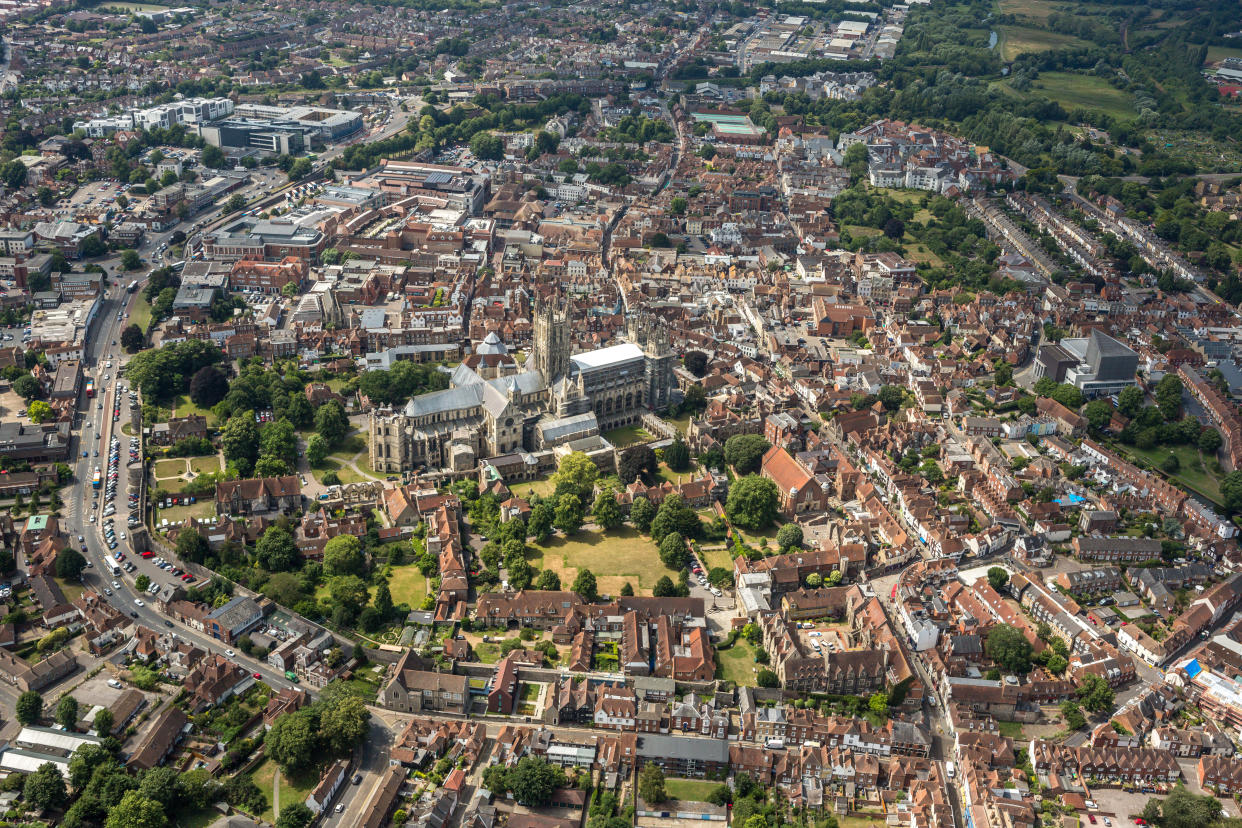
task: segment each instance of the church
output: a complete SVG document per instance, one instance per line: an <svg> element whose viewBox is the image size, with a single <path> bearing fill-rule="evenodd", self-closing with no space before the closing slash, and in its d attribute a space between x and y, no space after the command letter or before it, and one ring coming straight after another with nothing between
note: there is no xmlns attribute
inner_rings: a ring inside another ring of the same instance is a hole
<svg viewBox="0 0 1242 828"><path fill-rule="evenodd" d="M631 318L627 326L628 342L578 354L571 354L568 312L556 299L536 301L533 323L533 348L526 370L520 370L502 342L492 335L480 347L480 359L468 359L454 369L448 389L414 397L401 409L380 408L372 412L369 425L370 462L377 474L444 469L467 471L488 457L547 450L561 444L639 422L646 412L666 408L672 400L674 359L666 329L658 319L642 313Z"/></svg>

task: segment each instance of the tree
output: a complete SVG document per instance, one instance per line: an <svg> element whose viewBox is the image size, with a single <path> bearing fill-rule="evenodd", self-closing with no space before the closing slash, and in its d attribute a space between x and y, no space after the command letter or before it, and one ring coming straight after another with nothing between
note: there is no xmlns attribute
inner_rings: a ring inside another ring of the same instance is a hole
<svg viewBox="0 0 1242 828"><path fill-rule="evenodd" d="M109 810L105 828L164 828L169 821L160 803L136 790L130 790L125 793L118 804Z"/></svg>
<svg viewBox="0 0 1242 828"><path fill-rule="evenodd" d="M1143 406L1144 394L1141 388L1135 386L1131 386L1124 389L1119 393L1118 400L1118 411L1127 418L1131 418L1135 417Z"/></svg>
<svg viewBox="0 0 1242 828"><path fill-rule="evenodd" d="M319 709L319 734L326 748L337 755L344 755L348 753L366 737L370 714L361 698L354 694L340 693L321 700L316 705Z"/></svg>
<svg viewBox="0 0 1242 828"><path fill-rule="evenodd" d="M1084 409L1083 414L1092 428L1099 430L1105 429L1112 418L1113 410L1111 403L1105 399L1099 399L1089 402Z"/></svg>
<svg viewBox="0 0 1242 828"><path fill-rule="evenodd" d="M726 511L731 521L742 528L763 529L770 525L777 516L780 500L779 490L773 480L756 475L750 475L734 482L730 487L726 503Z"/></svg>
<svg viewBox="0 0 1242 828"><path fill-rule="evenodd" d="M38 809L58 809L67 801L68 795L64 778L55 764L47 762L42 764L26 778L23 788L23 795L28 803Z"/></svg>
<svg viewBox="0 0 1242 828"><path fill-rule="evenodd" d="M133 271L139 269L142 265L140 256L136 250L131 249L127 249L121 252L120 266L127 271Z"/></svg>
<svg viewBox="0 0 1242 828"><path fill-rule="evenodd" d="M265 738L264 742L267 755L279 764L283 772L290 773L310 767L317 761L319 740L312 712L307 708L277 718Z"/></svg>
<svg viewBox="0 0 1242 828"><path fill-rule="evenodd" d="M336 446L344 439L350 428L349 422L341 403L336 400L329 400L318 408L315 413L314 420L316 431L332 446Z"/></svg>
<svg viewBox="0 0 1242 828"><path fill-rule="evenodd" d="M691 350L686 353L684 359L684 364L687 370L688 370L697 377L701 377L705 375L708 365L708 357L703 351Z"/></svg>
<svg viewBox="0 0 1242 828"><path fill-rule="evenodd" d="M584 519L580 498L576 494L565 493L559 497L555 511L554 525L567 535L573 535L580 529Z"/></svg>
<svg viewBox="0 0 1242 828"><path fill-rule="evenodd" d="M43 698L37 691L25 691L19 697L15 706L15 715L18 722L23 725L34 725L41 719L43 710Z"/></svg>
<svg viewBox="0 0 1242 828"><path fill-rule="evenodd" d="M703 531L701 517L683 501L680 495L671 494L664 499L650 525L650 535L658 543L670 532L677 532L686 538L700 538Z"/></svg>
<svg viewBox="0 0 1242 828"><path fill-rule="evenodd" d="M689 469L691 464L691 458L689 450L685 442L678 436L664 451L664 461L672 471L679 472Z"/></svg>
<svg viewBox="0 0 1242 828"><path fill-rule="evenodd" d="M70 758L69 765L70 782L75 791L82 791L86 786L97 768L112 761L112 757L106 748L98 744L84 744L76 750ZM106 735L109 731L96 731L102 735Z"/></svg>
<svg viewBox="0 0 1242 828"><path fill-rule="evenodd" d="M547 501L542 501L532 506L531 516L527 526L531 536L536 542L541 544L547 541L551 534L554 527L555 517L555 511L553 505Z"/></svg>
<svg viewBox="0 0 1242 828"><path fill-rule="evenodd" d="M552 476L552 481L559 491L566 492L577 496L579 503L585 502L592 492L599 475L598 467L584 452L576 451L565 456L561 461L556 472Z"/></svg>
<svg viewBox="0 0 1242 828"><path fill-rule="evenodd" d="M132 354L142 349L145 343L145 337L141 329L135 324L130 324L122 330L120 338L120 344L127 352Z"/></svg>
<svg viewBox="0 0 1242 828"><path fill-rule="evenodd" d="M542 759L527 756L521 759L506 775L507 786L517 803L530 807L538 807L548 803L556 789L562 786L565 782L564 774L560 768Z"/></svg>
<svg viewBox="0 0 1242 828"><path fill-rule="evenodd" d="M328 541L324 548L323 557L323 572L328 576L343 575L362 575L365 565L365 558L362 548L362 543L358 537L347 534L340 534Z"/></svg>
<svg viewBox="0 0 1242 828"><path fill-rule="evenodd" d="M287 804L282 803L280 814L275 823L275 828L307 828L314 819L314 813L302 802L294 802Z"/></svg>
<svg viewBox="0 0 1242 828"><path fill-rule="evenodd" d="M205 409L213 407L227 396L229 389L229 383L223 372L213 365L209 365L199 369L192 377L189 388L190 399L198 406ZM136 330L138 326L130 326Z"/></svg>
<svg viewBox="0 0 1242 828"><path fill-rule="evenodd" d="M778 530L776 538L778 547L783 551L785 551L802 546L804 536L802 528L796 523L791 522L785 524Z"/></svg>
<svg viewBox="0 0 1242 828"><path fill-rule="evenodd" d="M596 498L592 508L592 520L604 530L611 531L621 526L624 521L624 516L616 502L616 493L609 487L604 487Z"/></svg>
<svg viewBox="0 0 1242 828"><path fill-rule="evenodd" d="M1018 628L1005 624L999 624L990 631L985 642L985 650L988 656L1008 673L1024 673L1029 671L1032 648L1030 643Z"/></svg>
<svg viewBox="0 0 1242 828"><path fill-rule="evenodd" d="M889 707L889 701L888 696L885 692L879 691L872 694L869 699L868 704L870 711L878 715L886 715Z"/></svg>
<svg viewBox="0 0 1242 828"><path fill-rule="evenodd" d="M1219 449L1223 441L1220 432L1214 428L1204 428L1200 433L1197 441L1197 445L1200 451L1208 455L1214 455Z"/></svg>
<svg viewBox="0 0 1242 828"><path fill-rule="evenodd" d="M310 465L314 467L320 466L332 450L326 441L319 433L311 436L307 444L306 453L307 460Z"/></svg>
<svg viewBox="0 0 1242 828"><path fill-rule="evenodd" d="M202 151L201 160L204 166L217 169L222 168L227 162L224 154L219 147L212 145L206 145Z"/></svg>
<svg viewBox="0 0 1242 828"><path fill-rule="evenodd" d="M46 402L39 400L29 402L27 414L32 423L40 424L46 421L52 414L51 406Z"/></svg>
<svg viewBox="0 0 1242 828"><path fill-rule="evenodd" d="M645 497L637 497L631 505L630 514L630 520L639 532L646 533L650 530L651 524L657 512L656 507Z"/></svg>
<svg viewBox="0 0 1242 828"><path fill-rule="evenodd" d="M210 552L210 546L206 539L196 530L189 528L185 528L179 531L176 544L176 551L179 558L195 563L202 563Z"/></svg>
<svg viewBox="0 0 1242 828"><path fill-rule="evenodd" d="M109 708L101 708L96 714L92 723L92 728L99 736L106 736L111 733L115 723L113 714Z"/></svg>
<svg viewBox="0 0 1242 828"><path fill-rule="evenodd" d="M1049 656L1045 665L1048 671L1054 674L1060 675L1067 669L1068 665L1067 659L1058 653L1054 653Z"/></svg>
<svg viewBox="0 0 1242 828"><path fill-rule="evenodd" d="M72 695L66 694L62 696L57 705L55 713L55 719L57 723L66 729L71 731L76 729L79 713L79 706L77 701Z"/></svg>
<svg viewBox="0 0 1242 828"><path fill-rule="evenodd" d="M1242 471L1232 471L1221 480L1220 487L1224 503L1227 509L1234 511L1242 509Z"/></svg>
<svg viewBox="0 0 1242 828"><path fill-rule="evenodd" d="M881 387L877 393L877 397L887 411L895 411L899 409L904 398L904 394L900 386L886 385Z"/></svg>
<svg viewBox="0 0 1242 828"><path fill-rule="evenodd" d="M279 524L272 524L256 544L255 555L256 562L270 573L293 570L300 558L293 535Z"/></svg>
<svg viewBox="0 0 1242 828"><path fill-rule="evenodd" d="M29 401L37 398L42 395L42 389L40 384L31 374L23 374L13 381L12 388L14 392L24 399Z"/></svg>
<svg viewBox="0 0 1242 828"><path fill-rule="evenodd" d="M622 584L620 592L621 596L626 597L630 597L634 596L634 590L632 584L628 581Z"/></svg>
<svg viewBox="0 0 1242 828"><path fill-rule="evenodd" d="M990 567L987 572L987 577L992 588L999 591L1009 582L1009 574L1003 567Z"/></svg>
<svg viewBox="0 0 1242 828"><path fill-rule="evenodd" d="M685 566L687 560L686 541L679 533L674 531L666 535L659 543L659 556L662 563L670 569L679 570Z"/></svg>
<svg viewBox="0 0 1242 828"><path fill-rule="evenodd" d="M470 150L475 157L481 160L502 160L504 153L504 148L502 140L490 131L483 131L475 134L469 142Z"/></svg>
<svg viewBox="0 0 1242 828"><path fill-rule="evenodd" d="M259 434L256 425L253 411L246 410L230 417L221 432L221 444L225 459L236 466L239 474L244 476L249 474L258 455L259 443Z"/></svg>
<svg viewBox="0 0 1242 828"><path fill-rule="evenodd" d="M1155 798L1149 800L1141 815L1148 824L1157 825L1161 828L1201 828L1217 825L1222 813L1222 804L1216 797L1206 794L1201 796L1190 793L1180 782L1163 801Z"/></svg>
<svg viewBox="0 0 1242 828"><path fill-rule="evenodd" d="M622 452L617 464L618 474L622 484L627 485L633 482L641 476L652 477L658 472L658 461L653 449L648 445L643 444L629 447Z"/></svg>
<svg viewBox="0 0 1242 828"><path fill-rule="evenodd" d="M762 435L754 434L738 434L731 437L725 442L724 451L725 461L732 466L738 475L748 475L758 471L763 456L772 445Z"/></svg>
<svg viewBox="0 0 1242 828"><path fill-rule="evenodd" d="M180 807L182 794L179 782L180 773L172 767L160 766L147 771L140 782L138 790L142 795L159 803L165 811L175 811Z"/></svg>
<svg viewBox="0 0 1242 828"><path fill-rule="evenodd" d="M355 618L367 604L370 596L365 582L358 576L348 575L331 578L329 582L329 592L332 602L336 607L345 611L349 619Z"/></svg>
<svg viewBox="0 0 1242 828"><path fill-rule="evenodd" d="M1003 363L995 369L994 377L994 381L997 386L1007 386L1012 382L1013 374L1013 369L1011 365L1007 363Z"/></svg>
<svg viewBox="0 0 1242 828"><path fill-rule="evenodd" d="M1166 421L1171 421L1177 419L1181 411L1183 388L1183 383L1176 373L1169 373L1164 376L1157 385L1154 394L1158 408Z"/></svg>
<svg viewBox="0 0 1242 828"><path fill-rule="evenodd" d="M260 433L260 457L278 459L291 466L296 465L297 451L297 438L292 425L288 420L282 417L264 426Z"/></svg>
<svg viewBox="0 0 1242 828"><path fill-rule="evenodd" d="M555 571L548 569L541 571L534 584L534 588L541 591L560 591L562 587L561 581L559 576Z"/></svg>
<svg viewBox="0 0 1242 828"><path fill-rule="evenodd" d="M1114 692L1104 679L1097 675L1090 673L1085 673L1082 678L1077 689L1077 694L1084 708L1093 713L1102 713L1112 708L1114 701Z"/></svg>
<svg viewBox="0 0 1242 828"><path fill-rule="evenodd" d="M596 578L590 570L585 568L580 570L573 583L572 587L572 591L578 594L588 603L593 603L599 600L598 588Z"/></svg>
<svg viewBox="0 0 1242 828"><path fill-rule="evenodd" d="M653 587L652 594L655 597L667 597L676 596L679 592L669 576L665 575L659 578Z"/></svg>
<svg viewBox="0 0 1242 828"><path fill-rule="evenodd" d="M1078 704L1071 700L1068 700L1062 703L1060 710L1067 728L1071 730L1077 730L1083 727L1087 723Z"/></svg>
<svg viewBox="0 0 1242 828"><path fill-rule="evenodd" d="M638 788L639 794L646 803L655 804L664 802L667 798L664 774L660 767L654 763L644 765L639 775Z"/></svg>
<svg viewBox="0 0 1242 828"><path fill-rule="evenodd" d="M780 686L780 680L778 675L770 669L766 668L758 670L756 682L759 687L770 688L776 688Z"/></svg>
<svg viewBox="0 0 1242 828"><path fill-rule="evenodd" d="M57 576L68 581L79 581L82 573L86 566L86 560L78 550L72 547L66 547L57 555L55 566Z"/></svg>

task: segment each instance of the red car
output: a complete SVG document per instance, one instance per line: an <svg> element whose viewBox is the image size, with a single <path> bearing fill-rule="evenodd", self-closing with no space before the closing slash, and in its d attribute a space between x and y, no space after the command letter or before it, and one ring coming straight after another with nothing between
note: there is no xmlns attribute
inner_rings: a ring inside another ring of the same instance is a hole
<svg viewBox="0 0 1242 828"><path fill-rule="evenodd" d="M256 672L252 674L254 679L259 680L262 678L261 673L257 672Z"/></svg>
<svg viewBox="0 0 1242 828"><path fill-rule="evenodd" d="M1089 822L1090 820L1091 824L1096 824L1097 822L1096 818L1094 814L1088 814Z"/></svg>

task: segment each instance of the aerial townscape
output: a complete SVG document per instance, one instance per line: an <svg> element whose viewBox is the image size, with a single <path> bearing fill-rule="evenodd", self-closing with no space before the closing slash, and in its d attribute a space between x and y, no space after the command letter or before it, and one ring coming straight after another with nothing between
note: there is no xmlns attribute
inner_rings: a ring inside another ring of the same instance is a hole
<svg viewBox="0 0 1242 828"><path fill-rule="evenodd" d="M219 0L0 0L0 828L1090 828L1242 828L1242 5L1221 0Z"/></svg>

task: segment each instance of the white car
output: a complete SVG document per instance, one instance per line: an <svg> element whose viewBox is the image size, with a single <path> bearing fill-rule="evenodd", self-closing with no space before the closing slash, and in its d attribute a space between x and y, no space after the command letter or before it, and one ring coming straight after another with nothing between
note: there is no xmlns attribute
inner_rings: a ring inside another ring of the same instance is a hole
<svg viewBox="0 0 1242 828"><path fill-rule="evenodd" d="M115 589L120 589L121 585L119 581L115 580L111 582L111 586Z"/></svg>
<svg viewBox="0 0 1242 828"><path fill-rule="evenodd" d="M229 658L235 657L235 652L228 648L225 652L226 656L231 657Z"/></svg>
<svg viewBox="0 0 1242 828"><path fill-rule="evenodd" d="M139 607L143 607L144 606L144 602L140 599L135 599L134 604Z"/></svg>
<svg viewBox="0 0 1242 828"><path fill-rule="evenodd" d="M108 679L106 684L110 687L114 689L122 689L123 687L122 683L115 679Z"/></svg>

